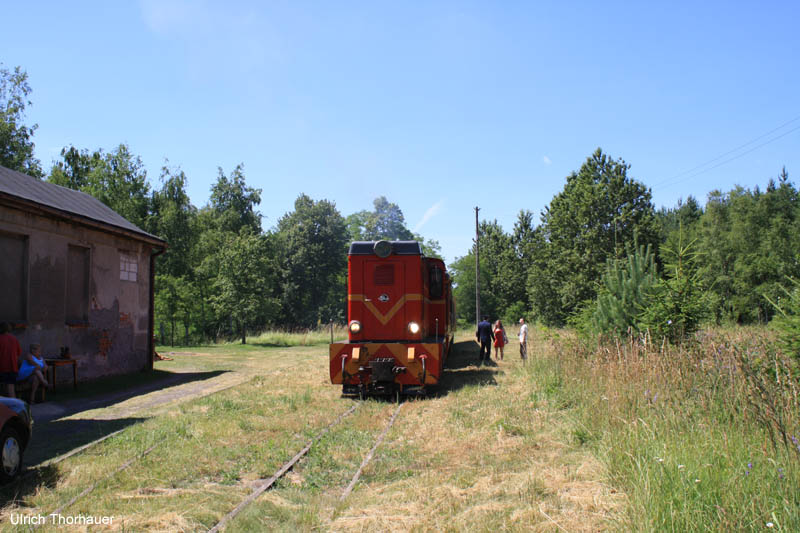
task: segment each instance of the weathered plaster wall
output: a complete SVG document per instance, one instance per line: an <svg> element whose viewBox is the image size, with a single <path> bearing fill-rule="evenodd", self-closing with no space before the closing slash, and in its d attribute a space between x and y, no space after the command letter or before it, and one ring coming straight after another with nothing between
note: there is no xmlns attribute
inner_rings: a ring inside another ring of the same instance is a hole
<svg viewBox="0 0 800 533"><path fill-rule="evenodd" d="M39 342L46 357L57 356L61 346L69 346L73 357L78 360L78 380L88 380L102 376L128 373L148 368L148 322L150 245L69 222L52 219L0 205L0 232L28 236L28 314L26 323L18 325L13 331L25 351L32 342ZM65 303L68 279L67 258L69 245L89 248L89 283L88 322L67 324ZM120 280L120 251L137 258L138 273L136 282ZM73 379L63 367L58 374L59 381Z"/></svg>

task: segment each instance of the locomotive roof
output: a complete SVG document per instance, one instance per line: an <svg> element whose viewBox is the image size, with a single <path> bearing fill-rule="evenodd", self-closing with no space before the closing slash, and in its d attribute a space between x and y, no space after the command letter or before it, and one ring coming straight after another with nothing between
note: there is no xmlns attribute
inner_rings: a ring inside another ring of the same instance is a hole
<svg viewBox="0 0 800 533"><path fill-rule="evenodd" d="M392 254L397 255L422 255L422 250L418 241L389 241L392 247ZM356 241L351 243L349 250L348 255L374 255L374 248L376 241Z"/></svg>

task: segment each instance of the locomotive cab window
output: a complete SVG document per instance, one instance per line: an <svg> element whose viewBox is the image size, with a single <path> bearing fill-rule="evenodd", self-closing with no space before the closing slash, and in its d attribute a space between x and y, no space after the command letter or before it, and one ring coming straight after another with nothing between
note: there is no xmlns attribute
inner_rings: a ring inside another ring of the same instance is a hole
<svg viewBox="0 0 800 533"><path fill-rule="evenodd" d="M430 269L429 274L429 291L431 299L437 299L442 297L443 289L443 274L441 269L435 266Z"/></svg>

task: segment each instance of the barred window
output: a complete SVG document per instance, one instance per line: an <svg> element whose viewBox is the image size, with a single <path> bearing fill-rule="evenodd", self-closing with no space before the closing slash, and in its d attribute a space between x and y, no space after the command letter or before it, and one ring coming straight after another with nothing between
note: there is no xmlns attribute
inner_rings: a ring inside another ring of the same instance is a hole
<svg viewBox="0 0 800 533"><path fill-rule="evenodd" d="M136 282L138 277L138 262L136 257L123 252L120 252L120 280L127 281Z"/></svg>

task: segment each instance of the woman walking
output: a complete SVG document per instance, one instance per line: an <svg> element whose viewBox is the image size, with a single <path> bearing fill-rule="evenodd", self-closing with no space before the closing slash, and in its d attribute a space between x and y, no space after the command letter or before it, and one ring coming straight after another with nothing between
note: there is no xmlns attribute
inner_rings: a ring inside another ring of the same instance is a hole
<svg viewBox="0 0 800 533"><path fill-rule="evenodd" d="M502 322L498 319L494 326L494 337L495 359L499 361L503 359L504 346L507 342L507 338L505 332ZM498 356L498 348L499 350L499 359Z"/></svg>

